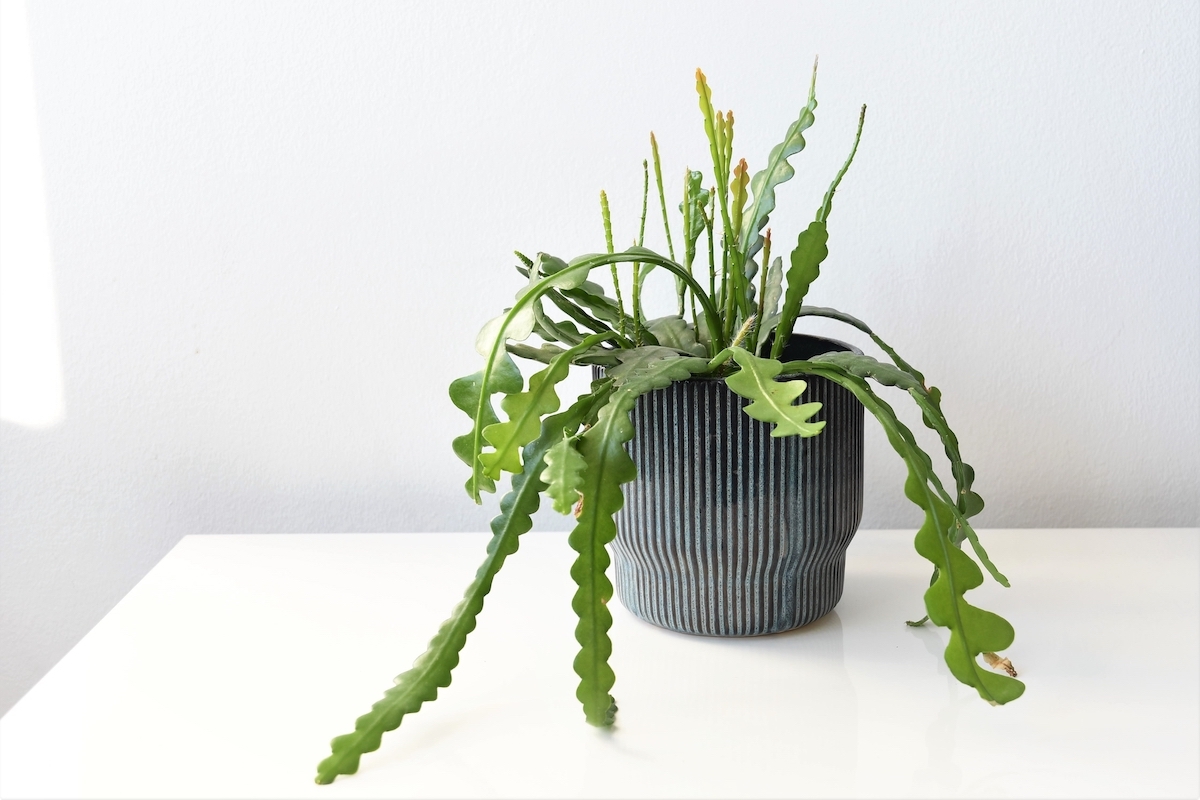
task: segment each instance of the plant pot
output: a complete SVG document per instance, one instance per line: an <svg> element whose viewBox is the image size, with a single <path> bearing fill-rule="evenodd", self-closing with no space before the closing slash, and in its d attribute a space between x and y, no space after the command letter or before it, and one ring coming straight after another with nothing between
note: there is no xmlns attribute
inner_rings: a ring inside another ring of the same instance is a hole
<svg viewBox="0 0 1200 800"><path fill-rule="evenodd" d="M626 608L645 621L679 632L718 636L750 636L781 632L805 625L832 611L842 595L846 552L862 516L864 409L851 393L821 377L803 376L808 386L800 401L824 404L814 419L827 421L823 432L812 438L770 436L771 426L748 417L742 410L749 402L730 391L721 379L692 379L641 396L632 414L635 435L628 449L637 467L638 477L625 488L626 503L617 516L618 535L614 543L616 591ZM845 343L813 336L792 335L782 361L805 359L831 350L860 352Z"/></svg>

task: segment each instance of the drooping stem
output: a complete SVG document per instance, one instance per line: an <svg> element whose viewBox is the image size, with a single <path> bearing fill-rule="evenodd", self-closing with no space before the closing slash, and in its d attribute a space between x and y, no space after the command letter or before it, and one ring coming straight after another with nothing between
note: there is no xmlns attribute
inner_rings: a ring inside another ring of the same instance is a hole
<svg viewBox="0 0 1200 800"><path fill-rule="evenodd" d="M601 189L600 198L606 245L606 252L610 254L614 253L611 217L608 199L605 191ZM625 314L617 266L614 262L611 266L611 272L618 308L618 331L623 337L626 333L625 326Z"/></svg>
<svg viewBox="0 0 1200 800"><path fill-rule="evenodd" d="M987 673L975 660L976 654L1005 650L1013 641L1012 625L998 615L970 606L962 595L983 581L978 567L954 545L951 523L961 515L933 472L929 456L920 448L911 432L897 417L889 404L873 392L864 380L831 363L796 361L785 364L783 372L796 372L820 375L849 390L882 425L889 441L908 467L909 476L905 486L905 495L926 512L926 521L917 534L915 545L919 554L933 562L938 572L925 596L926 610L937 625L951 628L950 641L944 653L945 660L955 678L965 684L975 687L983 698L994 704L1002 704L1018 698L1024 692L1024 684L1014 679Z"/></svg>
<svg viewBox="0 0 1200 800"><path fill-rule="evenodd" d="M362 755L377 750L383 734L398 727L404 717L417 712L423 704L435 700L440 690L450 685L452 671L459 662L459 655L472 631L496 576L506 559L518 550L518 537L531 529L533 515L539 508L539 494L545 485L539 478L545 453L566 431L575 432L597 408L607 402L612 390L611 383L579 398L567 411L544 419L538 439L525 447L522 457L527 470L513 478L512 489L501 504L501 513L490 523L493 535L488 545L486 558L450 618L443 623L427 649L410 670L402 673L369 712L357 719L354 732L333 739L331 755L320 763L316 780L317 784L329 784L338 776L356 773Z"/></svg>

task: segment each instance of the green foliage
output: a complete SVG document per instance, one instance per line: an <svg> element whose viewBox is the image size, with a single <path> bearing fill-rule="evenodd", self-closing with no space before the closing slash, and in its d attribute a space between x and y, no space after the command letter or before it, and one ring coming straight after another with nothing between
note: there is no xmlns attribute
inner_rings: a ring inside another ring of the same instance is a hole
<svg viewBox="0 0 1200 800"><path fill-rule="evenodd" d="M675 349L690 355L703 356L707 353L706 348L698 340L695 328L685 320L678 316L665 316L646 322L646 329L652 334L659 345Z"/></svg>
<svg viewBox="0 0 1200 800"><path fill-rule="evenodd" d="M456 455L473 469L466 485L467 492L478 504L481 491L495 492L495 481L484 473L484 466L477 458L482 449L482 429L499 422L490 398L495 393L510 394L521 391L523 380L519 370L506 352L486 369L452 382L449 388L450 399L455 406L473 417L475 423L472 432L453 439L453 449Z"/></svg>
<svg viewBox="0 0 1200 800"><path fill-rule="evenodd" d="M676 260L667 208L667 203L664 191L660 159L657 141L652 131L650 137L656 184L660 205L664 230L668 247L668 253L671 260Z"/></svg>
<svg viewBox="0 0 1200 800"><path fill-rule="evenodd" d="M1018 698L1024 691L1023 682L988 671L975 660L980 653L1001 651L1011 645L1014 635L1011 625L1000 616L971 605L964 599L965 592L982 585L982 573L977 565L957 547L952 534L954 522L964 519L933 473L929 456L920 448L910 430L897 418L893 409L872 391L864 378L853 374L842 365L824 358L807 362L789 362L789 369L823 376L848 389L881 424L893 448L903 459L908 469L904 494L925 512L925 520L914 541L918 553L933 563L937 575L924 597L929 619L935 624L949 629L951 634L944 658L957 680L975 688L984 699L994 704L1003 704Z"/></svg>
<svg viewBox="0 0 1200 800"><path fill-rule="evenodd" d="M603 341L612 338L610 334L593 334L572 348L564 351L553 358L546 369L530 377L528 392L507 394L502 402L502 408L508 416L508 421L494 423L484 428L483 436L495 449L491 452L482 452L479 457L487 477L493 480L499 479L501 470L519 474L523 470L519 455L520 449L537 437L541 429L541 418L558 410L560 401L554 389L568 374L572 359Z"/></svg>
<svg viewBox="0 0 1200 800"><path fill-rule="evenodd" d="M731 222L735 232L741 231L746 204L749 198L748 189L750 178L748 174L748 166L745 159L741 159L733 171L733 176L730 187L733 203L731 214Z"/></svg>
<svg viewBox="0 0 1200 800"><path fill-rule="evenodd" d="M790 256L791 265L787 274L787 287L778 325L780 335L776 336L771 355L777 359L782 353L804 297L813 281L818 277L820 264L828 254L828 234L825 222L815 221L798 235L797 244Z"/></svg>
<svg viewBox="0 0 1200 800"><path fill-rule="evenodd" d="M577 695L590 725L611 726L617 710L610 691L616 678L608 662L612 647L608 634L612 617L606 606L612 595L612 585L604 573L610 562L605 546L617 535L613 516L624 504L622 485L634 479L637 470L623 446L634 436L629 415L638 396L707 369L705 359L684 357L663 348L640 348L624 354L621 367L612 370L615 389L610 400L600 410L597 421L580 437L580 452L586 465L582 485L582 509L568 544L579 554L570 571L578 587L571 605L579 618L575 636L581 648L573 666L580 679Z"/></svg>
<svg viewBox="0 0 1200 800"><path fill-rule="evenodd" d="M699 237L706 230L707 222L704 210L712 198L710 193L703 188L703 174L698 171L688 171L685 175L684 198L679 207L683 217L684 253L685 257L684 264L691 275ZM683 315L685 288L685 283L677 278L676 285L679 301L679 316Z"/></svg>
<svg viewBox="0 0 1200 800"><path fill-rule="evenodd" d="M711 200L711 194L703 188L703 174L698 171L688 171L685 177L684 199L680 206L683 218L683 228L685 240L685 266L693 263L700 234L705 230L705 208Z"/></svg>
<svg viewBox="0 0 1200 800"><path fill-rule="evenodd" d="M972 467L964 462L959 453L959 444L941 409L941 392L935 387L927 387L925 377L900 356L891 346L876 334L865 323L850 315L832 308L805 306L800 311L801 316L819 316L835 319L856 328L869 336L888 356L896 366L914 379L915 385L902 387L911 393L921 409L925 425L937 432L942 440L956 483L959 510L968 518L977 514L984 508L984 501L972 488L975 473Z"/></svg>
<svg viewBox="0 0 1200 800"><path fill-rule="evenodd" d="M734 348L729 353L742 369L725 379L727 386L738 395L754 401L744 408L744 412L753 419L774 424L770 435L775 438L792 435L798 435L805 438L817 435L826 426L824 421L812 422L810 418L820 410L822 404L817 402L796 405L795 402L807 388L804 380L796 380L780 382L776 380L784 366L777 360L760 358L745 350Z"/></svg>
<svg viewBox="0 0 1200 800"><path fill-rule="evenodd" d="M808 98L798 117L789 127L782 142L773 148L767 160L767 166L752 177L751 184L753 199L745 216L740 238L743 253L746 258L751 258L761 249L763 242L761 233L776 205L775 191L778 186L792 178L795 172L788 159L803 150L806 145L803 133L814 124L817 104L815 90L817 64L814 63Z"/></svg>
<svg viewBox="0 0 1200 800"><path fill-rule="evenodd" d="M565 294L582 291L595 299L606 301L600 288L588 289L586 278L591 270L612 264L640 261L661 266L684 280L710 315L710 326L720 342L717 312L699 284L679 265L649 250L635 247L621 253L582 256L568 263L541 253L529 269L529 283L519 292L512 307L486 325L477 340L477 349L488 358L482 371L453 382L450 388L452 403L472 416L474 425L471 432L454 440L454 452L473 469L466 486L469 495L478 503L481 491L495 491L494 480L486 474L487 464L481 459L485 440L483 430L500 422L491 403L491 396L497 393L513 394L521 391L523 380L508 355L509 338L525 339L532 330L536 320L532 310L544 295L558 290ZM607 330L609 334L621 339L617 331Z"/></svg>
<svg viewBox="0 0 1200 800"><path fill-rule="evenodd" d="M954 505L952 540L958 546L965 537L970 543L977 556L995 580L1006 587L1010 585L1006 577L996 569L967 519L983 508L983 500L970 487L975 471L961 459L957 438L946 422L939 405L940 392L935 389L927 389L915 376L895 365L882 363L868 356L845 352L835 352L816 357L815 362L835 364L856 377L873 379L883 385L901 388L912 396L921 410L925 423L940 435L957 482L957 500ZM928 463L931 481L945 495L940 481Z"/></svg>
<svg viewBox="0 0 1200 800"><path fill-rule="evenodd" d="M546 494L552 501L554 509L559 513L564 515L572 513L575 504L581 496L580 489L582 485L585 462L576 445L576 437L564 433L562 439L545 454L545 468L541 475L541 480L547 485Z"/></svg>
<svg viewBox="0 0 1200 800"><path fill-rule="evenodd" d="M451 673L484 605L484 599L506 558L517 551L519 536L532 528L532 515L539 508L539 494L546 486L536 475L536 469L551 446L562 438L564 431L574 431L594 416L597 407L606 400L611 388L610 384L599 384L564 412L545 419L540 437L524 449L524 463L531 466L529 474L515 477L511 491L501 501L501 513L491 522L492 534L485 559L459 603L410 670L401 674L368 713L357 718L354 732L337 737L331 742L332 753L319 764L316 780L319 784L331 783L337 776L356 772L362 755L378 749L383 733L396 729L406 715L417 712L424 703L435 700L439 689L451 685Z"/></svg>
<svg viewBox="0 0 1200 800"><path fill-rule="evenodd" d="M807 387L802 375L822 376L851 391L879 422L908 470L905 493L926 515L914 542L917 552L934 566L934 577L924 598L929 620L951 631L945 657L954 676L992 703L1006 703L1021 695L1022 683L982 668L976 657L1009 647L1014 633L1005 619L967 603L964 594L982 583L982 570L961 547L965 541L997 582L1009 584L991 562L968 519L984 508L973 488L974 470L962 459L958 439L946 420L939 391L862 321L834 309L803 304L827 256L833 198L857 153L866 114L863 107L851 152L827 190L812 223L799 233L789 259L771 258L768 221L776 206L776 189L796 174L789 160L803 150L816 110L815 63L806 105L752 179L745 159L734 159L734 113L715 110L706 76L697 69L696 86L713 173L686 169L679 211L683 236L682 263L676 263L657 140L651 135L651 156L669 257L642 247L649 204L650 159L643 161L643 198L635 247L615 252L608 196L600 192L605 252L585 254L568 262L542 252L532 259L518 252L516 268L525 280L511 305L481 329L475 346L485 360L481 370L450 384L450 400L472 419L472 430L454 439L453 450L471 469L465 489L477 503L509 471L512 489L502 498L486 557L460 603L420 657L349 734L333 739L333 752L317 769L320 784L356 770L362 754L378 749L381 737L445 688L496 575L546 494L558 512L578 515L567 542L577 555L570 571L575 584L578 696L588 723L609 727L614 719L611 625L608 545L617 534L615 515L624 503L623 485L636 477L636 469L626 449L635 431L629 417L640 395L698 375L724 380L731 391L749 400L744 412L751 418L772 425L771 436L818 436L826 422L813 419L821 404L799 402ZM811 316L830 318L862 331L883 350L891 364L854 353L832 353L785 364L779 360L796 321ZM954 480L953 492L942 483L930 458L868 381L905 391L920 409L924 423L940 437ZM677 294L677 313L648 319L641 298L647 276L659 270L672 274ZM556 390L573 366L603 365L608 375L561 414ZM511 355L547 365L525 383ZM608 269L616 299L588 278L595 269ZM775 330L771 358L759 357L759 345ZM507 418L501 421L492 403L497 394ZM621 269L632 270L632 281L622 282Z"/></svg>
<svg viewBox="0 0 1200 800"><path fill-rule="evenodd" d="M757 342L764 342L765 338L778 324L778 311L779 303L783 295L783 279L782 258L775 258L769 265L765 274L765 285L759 305L759 315L761 319L761 325Z"/></svg>
<svg viewBox="0 0 1200 800"><path fill-rule="evenodd" d="M822 204L817 213L816 220L824 223L831 210L833 197L837 188L851 165L859 145L865 120L866 106L862 105L860 112L854 143L850 154L824 196Z"/></svg>
<svg viewBox="0 0 1200 800"><path fill-rule="evenodd" d="M907 498L925 508L926 518L915 539L915 547L920 554L933 563L938 572L938 578L925 594L926 611L932 623L950 629L950 639L945 651L945 660L952 673L960 682L975 687L982 698L994 704L1003 704L1021 697L1025 685L1019 680L992 672L980 665L976 659L981 653L1002 651L1011 645L1015 636L1012 626L1000 616L971 605L964 599L965 592L982 584L982 572L970 558L952 544L948 532L951 506L933 497L927 484L921 481L911 463L905 489Z"/></svg>

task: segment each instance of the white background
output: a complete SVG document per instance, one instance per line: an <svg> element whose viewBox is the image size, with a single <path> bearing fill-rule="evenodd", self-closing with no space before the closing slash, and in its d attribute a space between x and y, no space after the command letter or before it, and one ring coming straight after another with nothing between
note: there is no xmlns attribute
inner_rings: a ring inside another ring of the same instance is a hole
<svg viewBox="0 0 1200 800"><path fill-rule="evenodd" d="M445 397L448 382L477 368L474 334L518 289L511 249L571 256L603 248L596 193L609 190L619 244L634 236L649 129L656 131L671 192L686 166L707 164L692 71L706 69L717 106L737 112L736 152L757 170L803 104L813 55L820 54L817 121L772 223L779 242L806 225L851 142L859 104L870 106L864 140L830 217L830 256L809 299L865 318L938 386L988 505L979 527L1108 527L1197 525L1200 310L1200 7L1193 2L940 4L762 3L449 4L445 3L34 3L29 10L30 55L43 169L63 398L60 422L40 427L5 421L0 429L0 711L8 708L185 533L481 530L496 506L474 507L461 491L464 469L448 448L466 421ZM902 466L869 420L865 528L915 526L917 514L902 497ZM649 246L663 248L660 228L650 225ZM542 517L543 529L567 527L560 517Z"/></svg>

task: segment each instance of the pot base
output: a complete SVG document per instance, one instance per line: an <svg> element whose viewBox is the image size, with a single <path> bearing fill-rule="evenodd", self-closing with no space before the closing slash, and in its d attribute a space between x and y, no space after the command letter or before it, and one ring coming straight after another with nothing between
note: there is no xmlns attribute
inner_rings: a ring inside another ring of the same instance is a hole
<svg viewBox="0 0 1200 800"><path fill-rule="evenodd" d="M618 562L616 589L622 605L639 619L662 628L686 634L723 637L749 637L775 634L806 626L826 615L835 608L842 594L844 584L845 557L800 575L792 586L746 581L732 587L684 572L678 575L658 574L638 574L631 561L623 559Z"/></svg>

